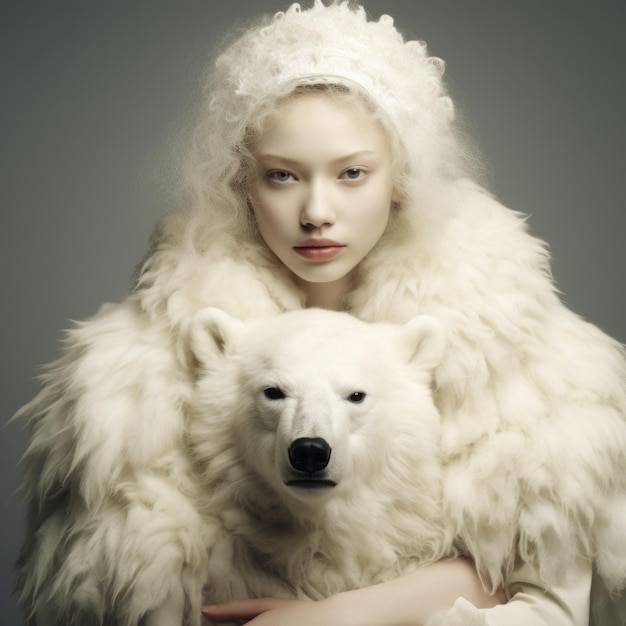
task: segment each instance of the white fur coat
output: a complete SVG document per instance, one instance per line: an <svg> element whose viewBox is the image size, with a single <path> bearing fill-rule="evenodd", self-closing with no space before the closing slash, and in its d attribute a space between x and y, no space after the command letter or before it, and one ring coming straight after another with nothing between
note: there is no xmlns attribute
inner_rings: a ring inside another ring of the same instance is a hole
<svg viewBox="0 0 626 626"><path fill-rule="evenodd" d="M580 556L592 559L609 590L626 586L626 368L623 347L564 307L554 292L545 245L527 234L523 219L468 183L459 184L450 197L449 214L429 246L419 247L411 231L387 237L361 266L358 285L345 305L362 320L404 322L420 312L433 315L443 323L449 343L435 375L436 400L443 422L442 450L445 461L445 514L454 525L458 546L473 556L484 579L495 586L512 571L517 559L532 564L548 582L557 579ZM96 621L113 613L117 602L131 594L134 620L169 596L191 615L198 615L200 593L193 575L204 567L199 516L191 505L195 488L183 442L183 417L192 388L185 337L193 314L206 306L220 307L238 318L272 315L302 306L302 297L286 274L253 247L222 239L200 256L164 236L149 259L137 289L121 304L108 306L70 332L63 356L48 368L41 393L20 411L33 433L26 460L24 490L30 504L29 529L18 571L24 609L54 616L86 606ZM155 555L153 568L180 568L184 591L154 584L154 571L133 568L131 549ZM168 510L167 516L151 516L153 510ZM103 590L100 579L115 581Z"/></svg>

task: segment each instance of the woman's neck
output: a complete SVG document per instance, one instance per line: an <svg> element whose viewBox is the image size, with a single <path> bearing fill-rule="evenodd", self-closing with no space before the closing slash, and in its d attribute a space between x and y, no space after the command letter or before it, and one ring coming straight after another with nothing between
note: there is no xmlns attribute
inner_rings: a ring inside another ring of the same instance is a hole
<svg viewBox="0 0 626 626"><path fill-rule="evenodd" d="M311 308L315 307L339 311L344 310L344 300L352 287L353 279L352 274L348 274L340 279L329 283L314 283L305 281L296 276L294 279L296 283L303 291L305 295L305 308Z"/></svg>

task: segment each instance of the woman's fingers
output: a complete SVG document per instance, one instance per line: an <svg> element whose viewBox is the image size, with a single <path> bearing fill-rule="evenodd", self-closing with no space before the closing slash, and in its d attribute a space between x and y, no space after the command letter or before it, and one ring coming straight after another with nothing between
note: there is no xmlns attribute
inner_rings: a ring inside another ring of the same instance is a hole
<svg viewBox="0 0 626 626"><path fill-rule="evenodd" d="M205 616L214 621L224 621L236 619L247 620L252 619L260 614L270 610L297 604L301 602L297 600L270 598L259 598L257 599L233 600L221 604L204 606L201 611Z"/></svg>

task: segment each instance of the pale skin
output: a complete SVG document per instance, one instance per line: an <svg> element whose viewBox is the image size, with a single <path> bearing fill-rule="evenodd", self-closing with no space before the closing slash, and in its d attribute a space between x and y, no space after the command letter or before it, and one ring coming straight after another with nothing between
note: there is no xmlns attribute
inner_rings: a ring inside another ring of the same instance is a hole
<svg viewBox="0 0 626 626"><path fill-rule="evenodd" d="M501 588L493 595L488 594L481 585L472 562L466 559L440 561L388 582L361 589L344 592L316 602L267 598L248 600L236 600L220 605L203 608L203 613L213 621L250 620L248 624L252 626L330 626L337 624L343 626L422 626L435 615L450 608L458 597L462 596L479 608L490 608L507 601L504 592Z"/></svg>
<svg viewBox="0 0 626 626"><path fill-rule="evenodd" d="M291 271L294 280L304 293L306 306L340 310L353 285L355 270L379 240L386 228L396 195L394 188L391 150L385 133L366 108L355 101L341 103L329 94L301 94L282 104L255 144L256 171L251 185L250 198L261 236L280 261ZM203 608L203 613L213 621L243 620L254 626L328 626L334 624L345 626L420 626L437 613L450 608L458 597L463 597L479 608L489 608L507 601L502 588L492 595L485 591L470 559L441 560L386 583L338 594L317 602L273 599L234 600L225 604Z"/></svg>
<svg viewBox="0 0 626 626"><path fill-rule="evenodd" d="M330 96L318 95L300 95L283 104L255 145L257 165L250 195L259 231L269 247L291 272L295 281L305 293L307 305L340 310L344 298L352 286L354 270L379 240L386 228L395 194L393 185L392 158L386 135L366 110L355 102L336 102ZM322 244L317 253L306 247Z"/></svg>

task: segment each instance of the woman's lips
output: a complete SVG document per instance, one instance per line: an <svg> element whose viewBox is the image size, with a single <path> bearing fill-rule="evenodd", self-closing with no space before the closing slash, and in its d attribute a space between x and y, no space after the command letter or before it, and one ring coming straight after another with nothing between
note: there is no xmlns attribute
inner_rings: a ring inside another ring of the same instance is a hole
<svg viewBox="0 0 626 626"><path fill-rule="evenodd" d="M301 242L293 248L296 253L308 260L317 261L323 261L330 260L341 252L345 245L332 240L322 239L308 239Z"/></svg>

